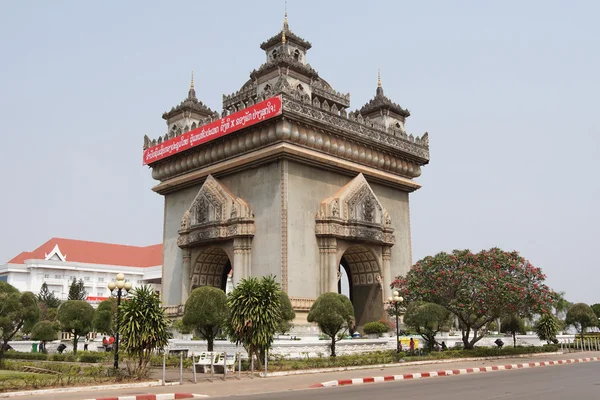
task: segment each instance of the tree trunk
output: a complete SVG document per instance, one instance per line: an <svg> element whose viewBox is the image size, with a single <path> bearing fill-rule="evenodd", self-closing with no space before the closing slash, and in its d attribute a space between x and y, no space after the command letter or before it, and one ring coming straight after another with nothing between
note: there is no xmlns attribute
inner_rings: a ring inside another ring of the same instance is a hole
<svg viewBox="0 0 600 400"><path fill-rule="evenodd" d="M473 346L469 340L470 330L470 328L466 328L465 330L464 328L461 330L463 343L465 349L471 349L474 347Z"/></svg>
<svg viewBox="0 0 600 400"><path fill-rule="evenodd" d="M214 336L212 335L207 335L207 350L210 352L212 352L214 347Z"/></svg>
<svg viewBox="0 0 600 400"><path fill-rule="evenodd" d="M336 357L335 348L336 338L334 334L331 338L332 340L330 348L331 348L331 357Z"/></svg>
<svg viewBox="0 0 600 400"><path fill-rule="evenodd" d="M77 345L78 339L78 335L74 334L73 345L73 352L75 356L77 352Z"/></svg>
<svg viewBox="0 0 600 400"><path fill-rule="evenodd" d="M514 332L512 333L513 339L513 347L516 348L516 333Z"/></svg>

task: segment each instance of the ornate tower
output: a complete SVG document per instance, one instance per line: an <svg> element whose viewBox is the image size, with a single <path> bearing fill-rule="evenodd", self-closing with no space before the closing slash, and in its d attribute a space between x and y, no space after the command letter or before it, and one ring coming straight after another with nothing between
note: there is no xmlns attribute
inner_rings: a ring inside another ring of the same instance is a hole
<svg viewBox="0 0 600 400"><path fill-rule="evenodd" d="M152 189L165 198L164 229L163 299L169 305L182 304L195 286L209 285L225 289L230 275L235 286L244 277L274 274L290 297L297 312L300 325L312 303L322 292L339 291L342 270L349 279L350 296L355 308L358 326L383 317L383 300L389 296L389 286L394 276L406 272L411 264L409 193L421 187L415 180L429 161L428 134L418 138L405 132L405 119L411 114L385 96L379 79L375 97L357 111L348 111L351 96L334 90L306 60L311 44L290 31L286 15L282 30L259 46L266 52L266 62L250 73L250 79L235 93L223 96L223 112L219 116L197 100L192 83L188 96L180 105L162 116L167 120L168 132L155 141L144 137L144 163L152 167L152 177L160 182Z"/></svg>

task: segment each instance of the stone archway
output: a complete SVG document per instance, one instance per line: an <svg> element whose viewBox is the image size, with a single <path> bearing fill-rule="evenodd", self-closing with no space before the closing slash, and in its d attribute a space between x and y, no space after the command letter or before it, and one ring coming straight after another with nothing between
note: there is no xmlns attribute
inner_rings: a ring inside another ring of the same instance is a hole
<svg viewBox="0 0 600 400"><path fill-rule="evenodd" d="M382 205L363 175L359 174L332 196L324 199L321 203L315 219L320 256L320 293L331 292L339 292L340 264L344 267L351 278L350 288L351 298L354 306L357 329L362 327L365 323L383 318L384 314L383 310L384 298L391 282L390 257L390 249L395 243L394 231L391 227L391 220L389 214Z"/></svg>
<svg viewBox="0 0 600 400"><path fill-rule="evenodd" d="M220 287L227 284L227 273L234 269L233 284L250 276L251 256L251 245L254 234L254 216L246 201L236 196L227 188L212 176L208 175L204 183L190 206L181 219L181 226L177 243L182 250L182 265L184 277L182 285L182 301L186 300L193 288L206 285Z"/></svg>
<svg viewBox="0 0 600 400"><path fill-rule="evenodd" d="M191 290L203 286L209 286L219 288L226 292L228 274L232 271L232 266L229 257L224 250L218 247L210 247L205 249L200 250L193 265L191 281Z"/></svg>
<svg viewBox="0 0 600 400"><path fill-rule="evenodd" d="M383 298L381 271L378 259L372 251L366 245L358 244L354 244L347 248L341 257L340 262L340 267L345 269L350 279L350 299L354 307L356 323L357 328L364 326L365 323L378 320L384 317L382 308Z"/></svg>

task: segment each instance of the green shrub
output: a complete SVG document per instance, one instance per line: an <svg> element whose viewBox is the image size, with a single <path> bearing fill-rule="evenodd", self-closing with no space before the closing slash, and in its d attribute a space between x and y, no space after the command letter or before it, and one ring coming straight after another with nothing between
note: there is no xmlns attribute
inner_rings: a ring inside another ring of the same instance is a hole
<svg viewBox="0 0 600 400"><path fill-rule="evenodd" d="M176 355L172 355L167 357L165 363L166 367L175 367L179 368L180 364L180 357ZM163 366L163 355L154 355L151 357L150 364L153 366ZM183 357L183 368L191 368L192 364L192 357Z"/></svg>
<svg viewBox="0 0 600 400"><path fill-rule="evenodd" d="M46 360L48 359L48 355L44 353L30 353L14 351L9 351L4 354L4 358L9 359L33 360Z"/></svg>
<svg viewBox="0 0 600 400"><path fill-rule="evenodd" d="M105 354L108 354L105 352L78 352L78 358L79 362L86 363L98 363L104 361L106 357ZM113 353L108 353L109 355Z"/></svg>
<svg viewBox="0 0 600 400"><path fill-rule="evenodd" d="M388 327L383 323L379 321L375 321L367 323L366 323L363 328L363 332L366 334L379 334L377 335L384 333L388 331Z"/></svg>
<svg viewBox="0 0 600 400"><path fill-rule="evenodd" d="M74 362L76 361L75 356L71 353L65 353L61 354L55 353L57 354L52 354L48 356L48 360L51 361L57 361Z"/></svg>

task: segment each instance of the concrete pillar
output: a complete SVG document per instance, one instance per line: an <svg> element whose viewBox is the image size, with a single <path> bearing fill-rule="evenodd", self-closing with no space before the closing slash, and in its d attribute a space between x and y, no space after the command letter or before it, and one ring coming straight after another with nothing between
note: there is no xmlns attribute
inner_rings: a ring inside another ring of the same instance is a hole
<svg viewBox="0 0 600 400"><path fill-rule="evenodd" d="M391 246L382 246L382 266L381 270L382 286L382 295L384 303L390 296L392 292L390 286L392 280L391 273Z"/></svg>
<svg viewBox="0 0 600 400"><path fill-rule="evenodd" d="M338 279L337 279L339 268L339 264L337 258L337 247L330 248L329 249L327 260L328 278L328 287L327 291L337 293L338 291Z"/></svg>
<svg viewBox="0 0 600 400"><path fill-rule="evenodd" d="M181 304L185 304L188 298L191 291L191 277L192 273L191 258L191 248L182 248L182 276L181 299Z"/></svg>
<svg viewBox="0 0 600 400"><path fill-rule="evenodd" d="M326 292L337 292L338 285L337 272L339 267L337 259L337 242L336 238L323 237L318 238L319 252L319 295Z"/></svg>
<svg viewBox="0 0 600 400"><path fill-rule="evenodd" d="M234 259L232 260L233 280L234 288L243 279L245 279L251 276L251 238L243 237L236 237L233 242Z"/></svg>

